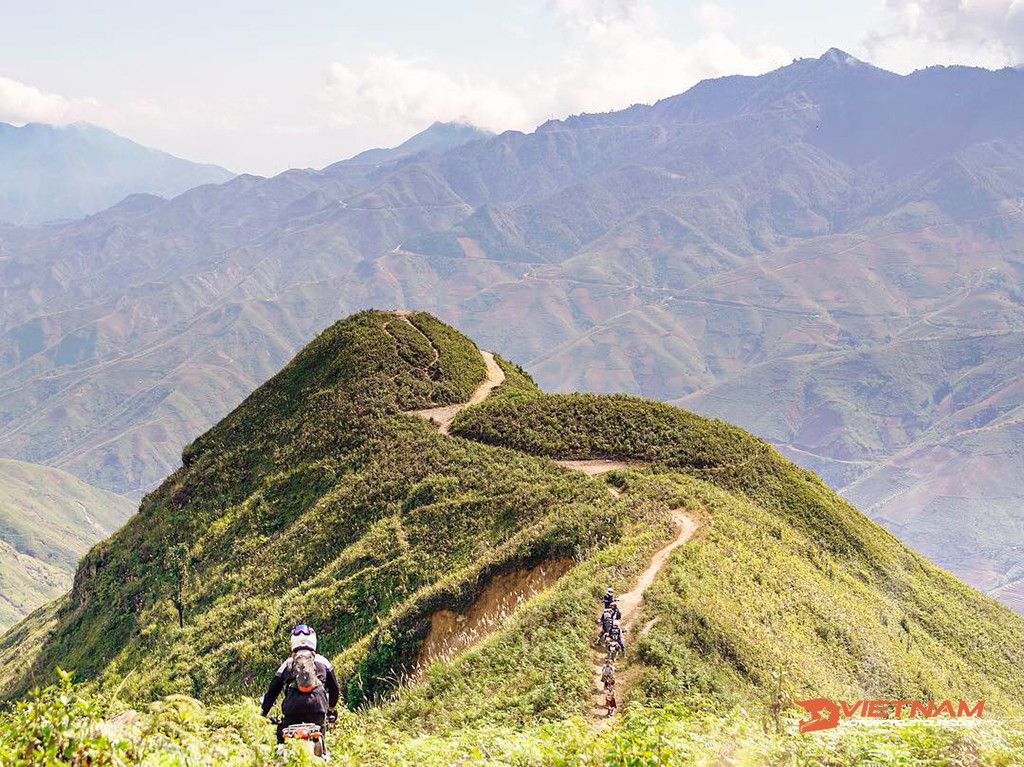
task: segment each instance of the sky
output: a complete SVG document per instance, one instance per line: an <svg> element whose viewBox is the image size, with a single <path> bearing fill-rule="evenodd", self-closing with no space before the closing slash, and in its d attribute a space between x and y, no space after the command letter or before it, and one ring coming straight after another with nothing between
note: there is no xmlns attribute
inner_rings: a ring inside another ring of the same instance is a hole
<svg viewBox="0 0 1024 767"><path fill-rule="evenodd" d="M841 3L809 3L804 0L459 0L351 2L347 0L176 0L175 4L132 0L54 1L0 0L0 122L65 124L85 119L137 141L193 160L220 164L234 171L269 175L294 167L321 167L371 147L395 145L437 120L470 122L492 130L531 130L547 119L623 108L680 93L702 79L733 74L758 74L837 46L863 60L903 74L933 64L966 64L996 68L1024 63L1024 0L847 0Z"/></svg>

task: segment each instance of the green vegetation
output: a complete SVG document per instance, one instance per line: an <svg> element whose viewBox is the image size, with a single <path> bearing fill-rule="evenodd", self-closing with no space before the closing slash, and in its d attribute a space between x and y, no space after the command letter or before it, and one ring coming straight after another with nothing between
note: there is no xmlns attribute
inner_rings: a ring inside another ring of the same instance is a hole
<svg viewBox="0 0 1024 767"><path fill-rule="evenodd" d="M62 753L129 754L142 764L263 764L270 756L271 729L257 719L254 703L283 654L288 626L304 620L318 627L322 650L337 666L347 708L331 738L341 764L718 764L1016 764L1024 757L1024 737L997 718L1024 713L1024 621L922 559L767 445L727 424L628 396L543 396L524 371L499 358L507 379L484 404L461 412L449 437L403 412L466 397L484 373L474 344L427 316L365 311L329 329L233 413L186 449L183 466L143 502L140 514L84 558L69 596L34 613L0 640L0 684L23 702L0 722L0 746L19 756L38 740ZM681 509L701 519L696 537L672 554L648 591L622 667L624 714L596 735L590 716L593 623L598 596L607 584L624 591L674 533L670 511ZM809 697L986 700L985 727L833 731L818 736L793 734L800 713L787 701ZM437 660L410 682L433 615L441 609L464 613L494 577L568 556L575 564L554 586L522 604L486 637L450 660ZM631 467L597 479L557 466L549 457L628 459ZM84 686L60 685L24 701L30 687L57 680L56 666L71 667ZM774 699L781 700L778 726L768 715Z"/></svg>
<svg viewBox="0 0 1024 767"><path fill-rule="evenodd" d="M240 704L208 709L198 701L180 695L152 702L142 710L121 710L116 701L86 693L72 686L69 674L60 671L60 682L42 691L36 690L13 710L0 716L0 763L13 767L70 765L96 767L115 767L128 764L154 767L174 765L245 765L273 763L273 750L261 731L268 728L253 705ZM292 763L299 764L303 761L295 758Z"/></svg>
<svg viewBox="0 0 1024 767"><path fill-rule="evenodd" d="M34 608L60 596L71 586L71 575L64 570L36 559L20 552L5 542L0 541L0 619L0 626L9 627L26 615Z"/></svg>
<svg viewBox="0 0 1024 767"><path fill-rule="evenodd" d="M4 630L42 604L58 597L68 589L79 559L94 543L117 529L134 510L134 504L128 499L90 486L64 471L39 465L10 460L0 460L0 630Z"/></svg>
<svg viewBox="0 0 1024 767"><path fill-rule="evenodd" d="M526 453L567 459L606 458L642 461L682 470L713 469L718 471L756 461L772 452L770 447L738 428L660 403L623 395L573 394L521 397L512 402L496 398L461 412L452 432L476 441L509 447Z"/></svg>
<svg viewBox="0 0 1024 767"><path fill-rule="evenodd" d="M510 397L531 398L535 395L543 393L529 374L521 367L504 359L499 355L495 355L495 359L505 375L505 379L491 394L491 398L500 397Z"/></svg>
<svg viewBox="0 0 1024 767"><path fill-rule="evenodd" d="M446 404L462 402L468 400L475 387L484 377L486 373L485 365L476 347L458 332L428 314L420 312L409 315L409 321L429 342L436 355L436 363L434 367L438 379L436 389L433 393L433 402ZM390 323L389 328L394 327L396 323Z"/></svg>

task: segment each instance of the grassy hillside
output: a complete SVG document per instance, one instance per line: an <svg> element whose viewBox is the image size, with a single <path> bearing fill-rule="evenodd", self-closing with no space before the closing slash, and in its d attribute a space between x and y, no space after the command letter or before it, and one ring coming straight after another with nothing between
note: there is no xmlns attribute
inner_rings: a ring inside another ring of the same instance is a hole
<svg viewBox="0 0 1024 767"><path fill-rule="evenodd" d="M40 605L57 597L68 589L79 558L96 542L117 529L134 510L134 504L128 499L90 486L73 476L57 469L11 460L0 460L0 630L5 629Z"/></svg>
<svg viewBox="0 0 1024 767"><path fill-rule="evenodd" d="M1013 764L1024 755L1024 737L993 718L1024 713L1024 621L921 558L764 443L727 424L633 397L543 395L524 371L500 359L506 380L485 403L461 412L449 437L402 411L466 399L485 371L473 342L426 316L365 312L334 325L223 421L184 450L184 465L144 501L139 516L85 557L68 597L31 615L0 640L0 682L11 697L69 667L90 687L50 691L0 720L0 755L17 753L39 725L75 706L80 727L61 746L114 750L141 763L257 763L269 754L269 730L254 716L254 702L283 654L288 626L303 619L318 626L322 650L336 661L347 707L334 734L335 756L346 764L807 764ZM701 521L696 537L675 551L648 590L621 674L625 713L598 737L590 720L593 617L598 596L608 584L624 591L674 533L669 511L683 508ZM818 738L793 734L799 711L783 705L780 731L766 730L769 702L783 691L790 698L984 699L990 723L979 729L840 730ZM432 616L443 610L465 615L490 585L566 559L572 566L548 589L524 601L487 636L449 660L436 660L411 682ZM614 458L631 466L596 479L558 466L549 458ZM93 725L130 706L114 725ZM217 744L217 757L203 752L204 741Z"/></svg>
<svg viewBox="0 0 1024 767"><path fill-rule="evenodd" d="M0 626L6 629L21 619L38 606L61 596L70 587L71 577L70 573L30 556L23 554L5 542L0 541Z"/></svg>

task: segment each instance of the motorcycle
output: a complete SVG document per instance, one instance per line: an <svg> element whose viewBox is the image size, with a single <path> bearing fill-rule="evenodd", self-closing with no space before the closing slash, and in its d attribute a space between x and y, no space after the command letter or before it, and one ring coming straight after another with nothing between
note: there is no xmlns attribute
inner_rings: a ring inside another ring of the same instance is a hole
<svg viewBox="0 0 1024 767"><path fill-rule="evenodd" d="M283 728L282 733L284 740L283 747L279 747L279 756L283 756L291 743L298 743L300 748L309 755L324 761L330 760L324 739L324 733L319 725L311 723L296 723ZM269 717L269 722L276 726L282 722L281 717ZM336 721L336 716L329 715L327 721L328 725Z"/></svg>

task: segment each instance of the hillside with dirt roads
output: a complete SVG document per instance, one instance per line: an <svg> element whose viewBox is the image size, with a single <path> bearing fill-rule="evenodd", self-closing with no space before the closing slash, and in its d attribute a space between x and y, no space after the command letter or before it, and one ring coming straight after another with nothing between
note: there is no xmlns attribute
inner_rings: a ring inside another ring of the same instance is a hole
<svg viewBox="0 0 1024 767"><path fill-rule="evenodd" d="M91 487L72 475L49 467L15 461L0 459L0 631L5 630L41 605L62 595L70 588L74 572L80 558L98 540L112 533L134 513L135 504L127 498Z"/></svg>
<svg viewBox="0 0 1024 767"><path fill-rule="evenodd" d="M245 175L166 200L138 195L83 220L43 228L0 225L0 456L63 469L92 485L140 500L176 468L180 447L217 422L338 316L374 305L431 311L503 355L523 361L549 391L621 392L667 401L740 425L768 441L933 561L1018 608L1024 549L1024 478L1015 457L1022 451L1021 252L1024 247L1024 71L937 66L901 77L834 50L760 76L717 78L654 104L548 122L532 132L485 136L457 129L437 151L416 154L424 136L399 151L264 179Z"/></svg>
<svg viewBox="0 0 1024 767"><path fill-rule="evenodd" d="M684 763L697 753L733 763L801 764L815 758L850 764L883 749L909 761L968 755L979 763L1020 752L1010 727L1024 711L1024 620L916 554L769 445L737 427L659 402L623 395L545 395L522 367L477 347L470 339L426 313L365 311L332 325L218 424L185 447L181 465L143 501L135 517L82 558L70 593L33 613L0 638L0 687L7 698L29 695L33 707L0 713L0 756L45 722L83 722L65 741L133 763L191 753L192 764L250 764L270 754L274 735L255 708L298 622L312 624L340 679L343 710L328 738L336 759L353 764L451 764L479 758L493 764L608 763L655 752L663 763ZM849 729L823 741L793 735L800 713L790 701L821 697L839 699L984 700L991 727ZM608 588L617 593L624 652L615 658L615 714L599 709L605 695L597 620ZM35 700L29 688L59 682Z"/></svg>

